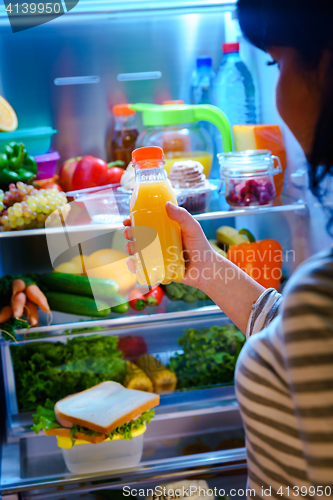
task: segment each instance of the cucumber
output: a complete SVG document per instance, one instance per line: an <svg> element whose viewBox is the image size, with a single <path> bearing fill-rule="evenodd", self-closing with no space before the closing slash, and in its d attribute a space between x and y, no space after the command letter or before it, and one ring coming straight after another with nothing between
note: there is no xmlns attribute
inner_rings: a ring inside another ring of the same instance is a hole
<svg viewBox="0 0 333 500"><path fill-rule="evenodd" d="M43 274L40 278L43 285L45 285L48 289L70 294L81 295L92 298L110 299L117 295L120 286L114 281L110 279L90 278L83 276L58 272Z"/></svg>
<svg viewBox="0 0 333 500"><path fill-rule="evenodd" d="M98 318L107 316L111 313L111 309L109 308L108 304L100 300L96 301L92 298L80 295L76 295L51 291L47 291L45 295L51 310L72 314ZM96 303L97 302L98 307L97 309Z"/></svg>

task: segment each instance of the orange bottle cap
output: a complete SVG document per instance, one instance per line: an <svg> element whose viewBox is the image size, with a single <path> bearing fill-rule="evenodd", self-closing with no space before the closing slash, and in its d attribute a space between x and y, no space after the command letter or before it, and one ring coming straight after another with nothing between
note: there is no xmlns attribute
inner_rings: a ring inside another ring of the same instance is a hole
<svg viewBox="0 0 333 500"><path fill-rule="evenodd" d="M162 148L158 147L150 146L152 147L144 147L136 149L132 152L132 159L133 163L136 163L148 160L148 161L151 160L164 161L164 153Z"/></svg>
<svg viewBox="0 0 333 500"><path fill-rule="evenodd" d="M135 110L130 108L130 104L121 104L117 105L114 105L113 108L113 114L116 116L124 116L135 115L136 113L136 111Z"/></svg>

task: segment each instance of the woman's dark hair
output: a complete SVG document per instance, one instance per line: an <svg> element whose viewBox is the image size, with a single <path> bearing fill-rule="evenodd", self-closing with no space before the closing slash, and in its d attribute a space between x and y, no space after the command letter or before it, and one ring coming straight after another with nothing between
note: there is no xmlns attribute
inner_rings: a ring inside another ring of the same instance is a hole
<svg viewBox="0 0 333 500"><path fill-rule="evenodd" d="M308 158L310 164L309 169L310 189L320 201L324 197L320 186L325 177L333 174L333 0L238 0L238 16L241 28L244 34L249 41L264 51L273 46L282 46L295 48L299 52L302 62L310 68L317 68L324 51L327 50L331 52L331 59L327 70L325 87L322 97L322 107L317 125L311 154ZM328 225L333 225L333 218Z"/></svg>

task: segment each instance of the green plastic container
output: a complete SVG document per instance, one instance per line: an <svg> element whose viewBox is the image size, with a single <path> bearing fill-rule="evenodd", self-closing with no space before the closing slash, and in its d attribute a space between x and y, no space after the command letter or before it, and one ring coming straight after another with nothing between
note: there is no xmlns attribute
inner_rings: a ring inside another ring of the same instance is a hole
<svg viewBox="0 0 333 500"><path fill-rule="evenodd" d="M16 142L21 142L25 145L26 149L31 156L41 155L49 152L51 146L52 136L58 132L58 131L49 127L39 127L35 128L18 129L13 132L0 132L0 152L4 150L5 145L13 141Z"/></svg>

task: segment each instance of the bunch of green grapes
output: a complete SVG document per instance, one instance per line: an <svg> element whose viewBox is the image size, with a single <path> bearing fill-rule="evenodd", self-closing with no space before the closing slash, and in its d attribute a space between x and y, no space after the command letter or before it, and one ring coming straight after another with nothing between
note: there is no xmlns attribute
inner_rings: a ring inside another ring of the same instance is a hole
<svg viewBox="0 0 333 500"><path fill-rule="evenodd" d="M1 213L4 209L4 191L0 189L0 211Z"/></svg>
<svg viewBox="0 0 333 500"><path fill-rule="evenodd" d="M70 207L67 203L66 193L60 192L56 189L46 189L36 190L35 188L31 189L22 183L17 183L16 189L21 193L14 193L12 189L13 204L3 211L0 220L3 231L44 228L46 218L56 210L62 207L62 213L65 218L69 212ZM15 201L20 199L23 201Z"/></svg>

